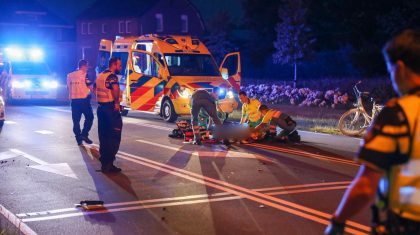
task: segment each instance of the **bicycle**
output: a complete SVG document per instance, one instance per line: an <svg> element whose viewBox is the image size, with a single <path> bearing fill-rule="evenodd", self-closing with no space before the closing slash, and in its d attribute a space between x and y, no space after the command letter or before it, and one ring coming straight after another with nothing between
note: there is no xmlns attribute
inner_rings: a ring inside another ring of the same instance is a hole
<svg viewBox="0 0 420 235"><path fill-rule="evenodd" d="M354 104L355 108L349 110L343 114L339 120L338 125L339 130L345 135L350 136L357 136L362 134L367 128L379 113L384 106L376 103L376 102L372 97L371 100L373 103L371 115L368 114L364 107L362 98L368 96L369 96L369 92L362 92L358 89L357 85L361 83L360 81L354 85L353 89L357 99L357 102Z"/></svg>

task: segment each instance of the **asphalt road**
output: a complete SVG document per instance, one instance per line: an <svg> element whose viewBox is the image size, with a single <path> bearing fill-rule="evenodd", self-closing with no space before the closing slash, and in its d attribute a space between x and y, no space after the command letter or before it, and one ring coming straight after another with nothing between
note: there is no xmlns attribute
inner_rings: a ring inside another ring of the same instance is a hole
<svg viewBox="0 0 420 235"><path fill-rule="evenodd" d="M124 170L121 174L107 175L99 173L97 125L96 115L90 137L96 142L92 145L77 146L72 133L71 113L68 106L7 106L7 120L0 134L0 204L26 225L20 227L39 234L160 234L212 235L299 234L322 234L331 214L338 204L343 193L358 170L358 164L352 161L360 140L355 138L300 132L303 141L299 144L263 144L235 145L233 149L227 151L223 145L194 146L166 137L175 124L165 123L155 116L136 113L130 113L128 117L124 117L123 137L116 164ZM367 234L370 214L367 209L350 221L347 232L351 234ZM74 206L82 200L101 200L105 202L104 207L89 211Z"/></svg>

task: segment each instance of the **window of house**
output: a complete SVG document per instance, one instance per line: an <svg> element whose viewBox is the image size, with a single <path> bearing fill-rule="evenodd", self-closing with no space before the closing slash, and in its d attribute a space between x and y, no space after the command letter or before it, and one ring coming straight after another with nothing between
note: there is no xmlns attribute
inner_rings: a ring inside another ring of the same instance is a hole
<svg viewBox="0 0 420 235"><path fill-rule="evenodd" d="M125 23L126 29L126 33L131 33L131 28L130 28L132 21L126 21Z"/></svg>
<svg viewBox="0 0 420 235"><path fill-rule="evenodd" d="M108 30L108 25L104 23L102 25L102 34L106 34Z"/></svg>
<svg viewBox="0 0 420 235"><path fill-rule="evenodd" d="M125 33L124 26L125 28L125 21L119 21L119 32L120 34Z"/></svg>
<svg viewBox="0 0 420 235"><path fill-rule="evenodd" d="M155 15L156 21L156 32L163 32L163 15L161 14L157 14Z"/></svg>
<svg viewBox="0 0 420 235"><path fill-rule="evenodd" d="M87 24L88 28L87 26L88 30L88 34L91 35L92 33L93 22L92 24L91 22Z"/></svg>
<svg viewBox="0 0 420 235"><path fill-rule="evenodd" d="M81 23L81 33L82 35L86 35L87 33L87 24L85 23Z"/></svg>
<svg viewBox="0 0 420 235"><path fill-rule="evenodd" d="M181 32L186 33L188 33L188 15L181 15Z"/></svg>

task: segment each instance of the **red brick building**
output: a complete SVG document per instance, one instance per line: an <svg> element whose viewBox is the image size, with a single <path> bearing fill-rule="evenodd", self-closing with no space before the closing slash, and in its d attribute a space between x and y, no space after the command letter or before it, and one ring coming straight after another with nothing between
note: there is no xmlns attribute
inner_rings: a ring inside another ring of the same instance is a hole
<svg viewBox="0 0 420 235"><path fill-rule="evenodd" d="M112 0L99 0L89 8L80 14L77 20L77 50L78 57L87 59L92 67L96 66L99 44L100 39L114 40L116 36L140 35L145 34L182 34L200 36L204 33L205 29L204 24L199 12L191 2L187 0L122 0L118 1Z"/></svg>

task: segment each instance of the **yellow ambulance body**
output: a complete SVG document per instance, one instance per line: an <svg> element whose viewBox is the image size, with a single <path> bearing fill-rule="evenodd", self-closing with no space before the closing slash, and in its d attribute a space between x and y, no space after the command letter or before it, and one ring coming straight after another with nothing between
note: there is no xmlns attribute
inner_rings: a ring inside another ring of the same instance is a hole
<svg viewBox="0 0 420 235"><path fill-rule="evenodd" d="M180 116L190 115L190 100L192 93L196 90L203 89L216 94L219 98L219 103L223 111L228 114L238 107L237 95L240 85L240 79L241 69L239 52L231 53L226 56L220 67L217 67L212 55L206 47L199 39L189 36L173 36L145 35L137 37L117 37L115 41L101 40L98 58L108 57L121 57L123 65L123 71L120 77L120 84L123 91L122 106L124 106L123 115L127 115L129 110L134 111L152 112L161 115L167 122L173 122Z"/></svg>

